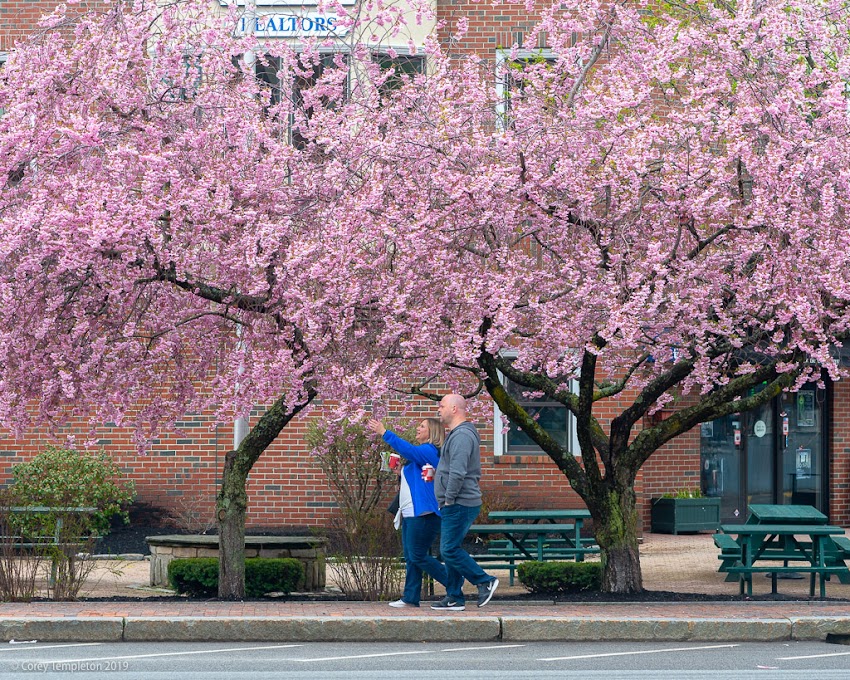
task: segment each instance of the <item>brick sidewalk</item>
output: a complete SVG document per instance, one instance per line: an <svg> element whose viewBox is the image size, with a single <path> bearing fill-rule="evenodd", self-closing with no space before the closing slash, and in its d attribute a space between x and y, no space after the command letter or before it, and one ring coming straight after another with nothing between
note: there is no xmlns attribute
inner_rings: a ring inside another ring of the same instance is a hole
<svg viewBox="0 0 850 680"><path fill-rule="evenodd" d="M147 588L149 564L145 561L124 563L121 573L109 573L117 564L99 566L86 595L97 597L133 597L126 601L0 603L0 640L79 641L218 641L427 640L477 641L510 640L661 640L696 641L826 639L828 635L850 636L850 587L831 581L827 587L828 597L848 600L715 601L607 603L510 601L510 596L526 592L522 585L500 587L498 597L481 610L471 602L465 612L432 611L426 602L420 609L393 609L384 602L298 602L274 600L247 602L147 600L163 592ZM717 573L717 553L710 535L674 536L649 534L641 548L644 585L647 590L724 595L737 595L737 583L724 583L724 575ZM779 581L780 594L808 598L808 579ZM755 595L770 593L770 579L755 579Z"/></svg>

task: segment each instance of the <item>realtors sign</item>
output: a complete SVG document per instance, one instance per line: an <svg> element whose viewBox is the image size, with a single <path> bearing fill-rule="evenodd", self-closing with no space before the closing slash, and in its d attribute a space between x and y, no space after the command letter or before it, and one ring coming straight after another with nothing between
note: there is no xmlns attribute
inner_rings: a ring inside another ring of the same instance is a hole
<svg viewBox="0 0 850 680"><path fill-rule="evenodd" d="M271 8L296 7L302 10L289 13L257 13L252 33L258 37L294 38L301 37L339 37L347 34L348 26L340 26L337 14L304 9L308 5L316 6L317 2L313 0L255 0L254 7ZM239 20L237 32L243 35L250 32L249 19L243 16ZM241 7L246 7L246 0L218 0L224 6L235 4ZM337 0L339 5L354 5L357 0Z"/></svg>
<svg viewBox="0 0 850 680"><path fill-rule="evenodd" d="M258 7L295 7L316 6L318 2L307 0L256 0L254 4ZM245 0L218 0L222 6L235 5L242 7L246 5ZM336 0L338 5L354 5L357 0Z"/></svg>
<svg viewBox="0 0 850 680"><path fill-rule="evenodd" d="M338 26L338 17L333 14L323 14L315 12L300 14L277 14L259 15L255 18L254 33L257 37L338 37L347 34L348 26ZM237 32L243 35L249 32L248 18L242 17L239 21Z"/></svg>

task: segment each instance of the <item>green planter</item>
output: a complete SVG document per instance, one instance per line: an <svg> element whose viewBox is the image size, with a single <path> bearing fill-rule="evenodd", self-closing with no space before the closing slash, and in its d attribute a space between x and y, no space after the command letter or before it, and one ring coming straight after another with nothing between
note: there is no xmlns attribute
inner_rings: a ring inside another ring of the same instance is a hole
<svg viewBox="0 0 850 680"><path fill-rule="evenodd" d="M705 497L703 498L653 498L651 509L651 532L656 533L669 533L676 534L688 532L713 531L718 529L720 522L720 497Z"/></svg>

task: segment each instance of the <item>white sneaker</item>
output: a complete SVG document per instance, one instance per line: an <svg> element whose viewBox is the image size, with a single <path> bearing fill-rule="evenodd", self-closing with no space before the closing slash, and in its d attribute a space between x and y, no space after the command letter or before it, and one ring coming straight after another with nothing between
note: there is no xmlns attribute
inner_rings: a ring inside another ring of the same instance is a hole
<svg viewBox="0 0 850 680"><path fill-rule="evenodd" d="M401 599L397 600L388 603L390 607L399 608L418 608L418 606L407 602Z"/></svg>

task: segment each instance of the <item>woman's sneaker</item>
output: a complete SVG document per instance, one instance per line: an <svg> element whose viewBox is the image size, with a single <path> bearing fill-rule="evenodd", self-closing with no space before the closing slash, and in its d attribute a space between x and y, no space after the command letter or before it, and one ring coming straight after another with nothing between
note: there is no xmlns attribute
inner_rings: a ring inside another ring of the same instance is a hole
<svg viewBox="0 0 850 680"><path fill-rule="evenodd" d="M479 594L477 603L478 607L482 607L489 603L499 584L499 580L495 578L487 584L484 584L478 587Z"/></svg>
<svg viewBox="0 0 850 680"><path fill-rule="evenodd" d="M451 600L448 596L437 602L431 604L431 609L436 610L442 610L461 611L465 610L465 603L463 603Z"/></svg>
<svg viewBox="0 0 850 680"><path fill-rule="evenodd" d="M388 603L390 607L399 608L417 608L420 606L410 603L406 602L400 598L399 600L390 602Z"/></svg>

